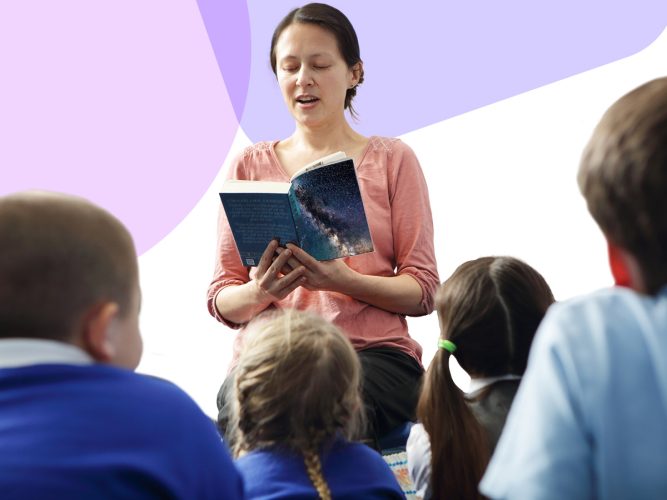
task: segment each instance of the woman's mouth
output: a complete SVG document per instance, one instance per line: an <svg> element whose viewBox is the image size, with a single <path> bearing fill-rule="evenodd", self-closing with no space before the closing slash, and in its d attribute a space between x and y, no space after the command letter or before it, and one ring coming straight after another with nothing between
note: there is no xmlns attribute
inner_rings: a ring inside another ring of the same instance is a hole
<svg viewBox="0 0 667 500"><path fill-rule="evenodd" d="M319 99L319 98L312 96L300 96L296 98L296 102L303 107L305 107L313 105L320 100Z"/></svg>

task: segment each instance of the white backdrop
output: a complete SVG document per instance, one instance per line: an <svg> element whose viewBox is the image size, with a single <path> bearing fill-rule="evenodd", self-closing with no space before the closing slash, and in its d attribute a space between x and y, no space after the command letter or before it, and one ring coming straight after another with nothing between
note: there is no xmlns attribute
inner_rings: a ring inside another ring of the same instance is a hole
<svg viewBox="0 0 667 500"><path fill-rule="evenodd" d="M545 276L559 301L611 284L603 238L586 210L575 181L580 153L604 110L621 95L644 82L667 73L667 30L649 47L630 57L402 136L403 140L415 150L428 181L435 226L436 252L441 280L445 280L461 262L485 255L511 255L525 260ZM139 371L164 377L177 383L211 416L216 415L215 396L230 361L234 332L212 319L206 309L206 290L213 271L219 190L226 167L226 163L204 197L175 230L139 259L143 297L141 320L145 349ZM410 332L424 347L423 365L427 366L434 353L439 327L434 313L426 318L409 318ZM241 131L236 137L229 158L251 143ZM465 373L457 373L457 384L466 386Z"/></svg>

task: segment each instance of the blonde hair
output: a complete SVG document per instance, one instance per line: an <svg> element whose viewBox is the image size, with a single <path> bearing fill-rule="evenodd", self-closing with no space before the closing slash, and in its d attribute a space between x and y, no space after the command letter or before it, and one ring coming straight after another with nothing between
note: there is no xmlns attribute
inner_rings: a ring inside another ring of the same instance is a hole
<svg viewBox="0 0 667 500"><path fill-rule="evenodd" d="M287 310L261 316L249 325L244 347L234 374L235 397L232 405L231 420L232 445L235 456L257 449L280 446L302 453L308 475L321 498L330 498L331 494L323 475L319 455L321 446L340 432L348 439L356 438L362 424L362 406L360 394L360 364L356 353L348 340L337 327L319 317L303 312Z"/></svg>

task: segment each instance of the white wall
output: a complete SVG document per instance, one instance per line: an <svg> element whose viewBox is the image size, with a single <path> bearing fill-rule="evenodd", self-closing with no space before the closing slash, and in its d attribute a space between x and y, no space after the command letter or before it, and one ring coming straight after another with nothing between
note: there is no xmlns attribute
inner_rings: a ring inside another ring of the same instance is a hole
<svg viewBox="0 0 667 500"><path fill-rule="evenodd" d="M428 181L436 231L436 249L442 281L463 261L485 255L512 255L527 261L545 276L559 301L610 284L604 242L578 193L575 177L581 150L602 113L614 100L641 83L667 73L667 30L650 46L634 56L407 134L402 137L417 153ZM182 223L166 238L140 258L143 299L141 322L146 349L139 370L173 380L189 393L209 415L215 415L215 395L229 364L234 332L211 319L206 309L206 290L212 274L219 200L218 193L226 163L204 197ZM435 315L409 320L411 333L424 347L424 365L430 363L439 331ZM230 157L251 142L242 132L238 133ZM457 375L460 385L466 385L465 373Z"/></svg>

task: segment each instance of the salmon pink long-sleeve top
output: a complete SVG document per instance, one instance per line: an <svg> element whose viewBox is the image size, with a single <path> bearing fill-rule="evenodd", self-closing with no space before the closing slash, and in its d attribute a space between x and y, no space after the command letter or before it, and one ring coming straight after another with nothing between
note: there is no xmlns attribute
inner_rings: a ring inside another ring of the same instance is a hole
<svg viewBox="0 0 667 500"><path fill-rule="evenodd" d="M365 275L385 276L408 275L415 279L422 289L420 305L422 316L431 313L434 306L434 296L439 283L433 243L433 224L426 182L417 158L411 148L398 139L372 136L355 167L374 248L373 252L344 258L345 263L354 270ZM391 347L406 353L421 363L421 347L409 334L405 316L379 308L340 293L328 291L312 291L299 287L284 299L274 302L272 308L290 308L311 311L331 321L345 332L356 350L378 347ZM217 252L214 276L208 290L208 309L217 320L232 328L241 328L241 334L237 336L234 347L236 360L242 341L244 325L235 324L221 316L215 305L216 295L225 287L244 284L253 278L257 269L243 266L224 212L221 207L219 219ZM245 149L230 166L227 178L232 179L289 182L289 177L278 161L274 147L278 141L258 143Z"/></svg>

